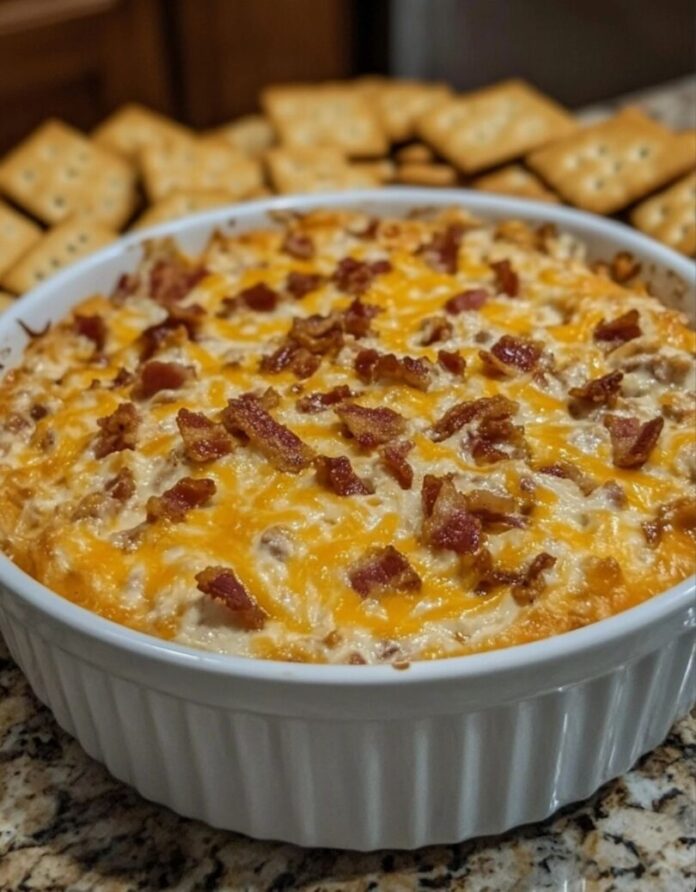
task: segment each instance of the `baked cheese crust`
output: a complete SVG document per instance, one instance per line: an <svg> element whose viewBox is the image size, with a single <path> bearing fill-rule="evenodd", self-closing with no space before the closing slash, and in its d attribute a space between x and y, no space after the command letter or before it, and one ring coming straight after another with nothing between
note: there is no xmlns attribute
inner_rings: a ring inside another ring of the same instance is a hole
<svg viewBox="0 0 696 892"><path fill-rule="evenodd" d="M150 243L139 269L119 281L113 293L86 299L68 318L32 339L22 363L0 381L0 548L23 569L58 594L121 624L196 647L250 657L312 662L393 663L458 655L531 641L593 623L666 590L694 571L696 451L693 402L695 337L685 318L646 293L631 257L619 255L611 265L589 265L580 244L548 227L483 223L456 209L404 219L375 219L354 213L321 211L275 219L265 230L213 237L199 257L184 257L171 242Z"/></svg>

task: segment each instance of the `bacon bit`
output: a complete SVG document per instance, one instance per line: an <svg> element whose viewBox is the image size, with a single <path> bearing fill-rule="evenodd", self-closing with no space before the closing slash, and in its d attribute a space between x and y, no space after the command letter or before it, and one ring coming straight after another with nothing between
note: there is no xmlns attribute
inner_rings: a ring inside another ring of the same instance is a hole
<svg viewBox="0 0 696 892"><path fill-rule="evenodd" d="M442 368L451 373L458 376L463 376L466 369L466 360L456 351L449 351L441 349L438 352L438 361Z"/></svg>
<svg viewBox="0 0 696 892"><path fill-rule="evenodd" d="M543 466L538 469L539 473L563 479L568 479L575 483L585 496L589 495L597 488L598 484L591 476L587 474L574 464L568 461L562 461L549 465Z"/></svg>
<svg viewBox="0 0 696 892"><path fill-rule="evenodd" d="M452 275L457 272L458 264L458 254L461 241L465 231L463 226L459 224L452 224L443 231L435 233L430 242L418 249L417 254L422 257L426 264L436 271Z"/></svg>
<svg viewBox="0 0 696 892"><path fill-rule="evenodd" d="M212 422L205 415L182 408L177 414L176 420L178 428L184 444L184 451L188 460L196 462L206 462L220 458L233 450L233 439L221 424Z"/></svg>
<svg viewBox="0 0 696 892"><path fill-rule="evenodd" d="M363 302L359 298L355 298L343 313L342 322L344 331L349 334L353 335L356 339L367 336L371 331L371 320L381 312L381 308L373 304Z"/></svg>
<svg viewBox="0 0 696 892"><path fill-rule="evenodd" d="M225 606L230 612L233 625L239 628L247 630L258 630L264 627L268 615L249 594L232 569L220 566L211 566L196 574L195 579L199 590Z"/></svg>
<svg viewBox="0 0 696 892"><path fill-rule="evenodd" d="M438 476L430 474L426 474L423 478L421 492L421 504L423 513L425 517L431 517L434 505L441 488L444 482L453 478L454 474L449 474L442 476Z"/></svg>
<svg viewBox="0 0 696 892"><path fill-rule="evenodd" d="M96 352L101 353L105 345L107 333L107 328L103 318L98 315L87 315L75 314L73 322L74 329L77 334L90 340L94 345Z"/></svg>
<svg viewBox="0 0 696 892"><path fill-rule="evenodd" d="M31 407L29 414L32 419L36 422L38 422L49 414L48 408L41 404L36 404Z"/></svg>
<svg viewBox="0 0 696 892"><path fill-rule="evenodd" d="M404 433L406 426L406 419L398 413L386 407L370 408L362 406L353 402L343 402L333 409L345 426L344 434L354 437L362 448L369 449L395 439Z"/></svg>
<svg viewBox="0 0 696 892"><path fill-rule="evenodd" d="M277 292L264 283L259 283L243 290L237 295L237 299L243 303L249 309L259 312L272 312L276 307L279 300L279 296Z"/></svg>
<svg viewBox="0 0 696 892"><path fill-rule="evenodd" d="M286 278L285 289L297 300L301 299L309 293L318 289L324 283L324 276L319 274L291 271Z"/></svg>
<svg viewBox="0 0 696 892"><path fill-rule="evenodd" d="M41 329L37 330L32 329L28 324L17 318L17 323L29 338L33 340L38 339L46 335L50 329L51 325L50 321L47 321Z"/></svg>
<svg viewBox="0 0 696 892"><path fill-rule="evenodd" d="M507 376L514 375L516 371L529 372L535 367L542 353L542 348L537 342L524 338L508 335L504 335L492 346L490 351L478 351L483 364L486 374L498 375L502 374Z"/></svg>
<svg viewBox="0 0 696 892"><path fill-rule="evenodd" d="M294 317L288 336L288 340L298 346L304 348L313 354L324 355L331 353L337 353L343 345L343 328L342 321L339 315L333 313L327 316L315 314L305 318Z"/></svg>
<svg viewBox="0 0 696 892"><path fill-rule="evenodd" d="M168 315L163 321L144 330L141 334L139 340L141 345L140 356L141 360L146 360L172 339L183 335L191 341L195 339L206 311L198 304L193 304L186 306L172 305L168 306Z"/></svg>
<svg viewBox="0 0 696 892"><path fill-rule="evenodd" d="M649 545L654 546L658 544L665 530L676 529L685 532L693 538L696 538L696 496L684 496L661 506L657 510L655 518L642 523L642 530Z"/></svg>
<svg viewBox="0 0 696 892"><path fill-rule="evenodd" d="M380 223L379 218L369 218L367 223L364 228L359 230L349 229L350 234L357 238L364 240L374 240L377 234Z"/></svg>
<svg viewBox="0 0 696 892"><path fill-rule="evenodd" d="M481 308L487 301L489 294L485 289L469 289L457 294L446 301L444 308L446 312L453 315L457 315L463 312L477 310Z"/></svg>
<svg viewBox="0 0 696 892"><path fill-rule="evenodd" d="M101 429L94 444L94 453L96 458L102 458L114 452L135 449L138 426L140 422L140 416L134 404L130 402L120 403L112 415L97 419L97 425Z"/></svg>
<svg viewBox="0 0 696 892"><path fill-rule="evenodd" d="M117 305L122 305L128 297L137 291L140 285L140 275L124 273L118 279L111 295L111 300Z"/></svg>
<svg viewBox="0 0 696 892"><path fill-rule="evenodd" d="M183 477L175 485L160 496L151 496L146 502L146 516L148 522L154 522L158 520L168 520L172 522L182 522L190 510L205 505L216 492L216 485L212 479Z"/></svg>
<svg viewBox="0 0 696 892"><path fill-rule="evenodd" d="M502 292L511 297L516 297L519 293L519 275L513 270L508 258L503 260L492 262L490 266L494 273L495 277L495 286L498 292Z"/></svg>
<svg viewBox="0 0 696 892"><path fill-rule="evenodd" d="M435 486L439 486L429 512L425 513L422 531L424 542L434 548L452 550L459 554L474 553L481 547L483 534L481 521L469 511L466 497L456 489L451 479L440 478ZM431 480L426 484L424 479L424 488L422 492L422 499L424 506L430 503L435 488Z"/></svg>
<svg viewBox="0 0 696 892"><path fill-rule="evenodd" d="M164 305L178 303L208 274L205 268L191 268L183 260L176 258L168 258L156 262L150 271L149 288L149 296L155 301Z"/></svg>
<svg viewBox="0 0 696 892"><path fill-rule="evenodd" d="M367 383L378 381L392 381L405 384L425 391L429 386L434 365L427 358L397 357L393 354L381 354L377 351L372 349L359 351L354 362L354 367L359 377Z"/></svg>
<svg viewBox="0 0 696 892"><path fill-rule="evenodd" d="M332 276L332 280L341 291L358 296L363 294L371 287L374 280L378 275L390 272L392 268L389 260L364 261L351 257L346 257L340 260Z"/></svg>
<svg viewBox="0 0 696 892"><path fill-rule="evenodd" d="M606 415L603 419L604 426L609 430L611 439L614 465L623 468L637 468L644 465L656 445L664 425L664 419L659 416L642 424L637 418Z"/></svg>
<svg viewBox="0 0 696 892"><path fill-rule="evenodd" d="M123 367L121 367L116 375L112 380L110 384L110 389L114 389L127 386L133 382L135 375L127 369Z"/></svg>
<svg viewBox="0 0 696 892"><path fill-rule="evenodd" d="M285 369L292 371L300 380L310 377L319 367L321 363L321 358L310 353L307 349L298 347L295 343L287 342L279 348L272 354L263 357L260 364L260 370L266 372L274 374L278 373Z"/></svg>
<svg viewBox="0 0 696 892"><path fill-rule="evenodd" d="M369 482L362 479L356 474L347 456L331 457L320 455L314 461L317 482L340 496L359 495L365 495L374 493L374 488Z"/></svg>
<svg viewBox="0 0 696 892"><path fill-rule="evenodd" d="M603 491L606 495L609 501L617 508L621 509L626 507L628 503L627 497L624 489L620 484L613 480L609 480L600 486L600 491Z"/></svg>
<svg viewBox="0 0 696 892"><path fill-rule="evenodd" d="M580 387L570 388L569 395L573 398L569 403L569 412L574 417L579 417L587 410L600 405L614 407L617 395L619 393L624 375L622 371L615 371L598 378L589 380Z"/></svg>
<svg viewBox="0 0 696 892"><path fill-rule="evenodd" d="M639 323L639 313L637 309L632 309L619 317L608 322L602 319L594 329L594 339L598 341L605 341L613 344L616 346L642 336L642 330Z"/></svg>
<svg viewBox="0 0 696 892"><path fill-rule="evenodd" d="M514 514L518 507L517 501L511 495L503 495L482 489L475 489L466 494L466 501L469 512L479 518L486 531L499 532L513 528L524 528L527 522L525 518Z"/></svg>
<svg viewBox="0 0 696 892"><path fill-rule="evenodd" d="M281 251L297 259L304 260L308 260L314 257L315 253L315 248L312 238L306 234L299 232L288 232L285 237L281 245Z"/></svg>
<svg viewBox="0 0 696 892"><path fill-rule="evenodd" d="M146 399L163 390L178 390L195 376L192 368L176 362L161 362L154 359L140 366L136 380L131 392L134 398Z"/></svg>
<svg viewBox="0 0 696 892"><path fill-rule="evenodd" d="M132 472L129 468L124 467L112 478L105 484L105 491L114 499L120 502L124 503L134 495L135 491L135 480Z"/></svg>
<svg viewBox="0 0 696 892"><path fill-rule="evenodd" d="M524 436L524 427L513 425L509 418L502 418L484 417L480 421L476 432L470 435L468 444L473 458L478 465L514 458L520 458L527 455L527 446ZM506 444L513 447L510 454L498 448L496 444Z"/></svg>
<svg viewBox="0 0 696 892"><path fill-rule="evenodd" d="M545 572L555 566L557 558L543 551L531 561L519 580L512 586L511 593L513 598L518 605L523 606L533 603L546 586L543 576Z"/></svg>
<svg viewBox="0 0 696 892"><path fill-rule="evenodd" d="M304 396L297 400L295 406L301 412L311 414L319 413L332 406L352 398L356 395L347 385L339 385L326 392L315 392Z"/></svg>
<svg viewBox="0 0 696 892"><path fill-rule="evenodd" d="M375 597L390 592L415 592L421 589L422 581L407 559L392 545L384 547L373 547L368 549L349 570L348 576L351 587L364 598Z"/></svg>
<svg viewBox="0 0 696 892"><path fill-rule="evenodd" d="M610 268L610 274L612 279L619 284L624 284L638 275L641 269L641 264L629 252L621 251L616 254L611 263Z"/></svg>
<svg viewBox="0 0 696 892"><path fill-rule="evenodd" d="M503 418L510 417L516 414L520 405L502 395L498 394L492 397L485 397L477 400L460 402L451 407L431 428L431 439L437 442L447 439L469 422L477 418Z"/></svg>
<svg viewBox="0 0 696 892"><path fill-rule="evenodd" d="M267 411L258 397L250 393L245 393L238 398L230 400L222 413L222 422L227 430L234 435L240 429L277 470L293 473L298 473L310 464L314 456L313 450L289 429L275 420Z"/></svg>
<svg viewBox="0 0 696 892"><path fill-rule="evenodd" d="M412 468L406 459L406 455L414 448L414 443L407 440L404 440L393 443L388 443L380 447L379 451L383 464L385 468L397 482L402 489L406 490L411 488L413 481L414 473Z"/></svg>
<svg viewBox="0 0 696 892"><path fill-rule="evenodd" d="M444 316L433 316L425 318L421 325L421 335L420 344L424 346L429 346L435 343L449 339L453 333L453 326Z"/></svg>

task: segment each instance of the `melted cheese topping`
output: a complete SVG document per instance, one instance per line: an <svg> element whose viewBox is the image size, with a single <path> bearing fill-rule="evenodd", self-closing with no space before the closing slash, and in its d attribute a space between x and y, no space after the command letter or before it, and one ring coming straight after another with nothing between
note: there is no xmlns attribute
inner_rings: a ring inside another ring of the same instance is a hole
<svg viewBox="0 0 696 892"><path fill-rule="evenodd" d="M492 228L453 210L433 219L383 220L374 238L353 236L369 222L356 214L316 212L290 224L311 237L317 251L311 260L299 260L280 249L285 233L278 229L214 238L199 260L208 272L181 303L201 305L207 312L196 340L175 337L155 357L191 366L196 377L183 387L136 401L129 385L112 385L120 369L137 370L142 330L163 320L167 312L148 295L152 264L171 255L172 245L153 246L138 273L139 288L120 303L98 294L76 307L76 313L102 316L109 332L102 357L69 319L29 345L23 363L0 382L0 546L16 563L55 592L119 623L198 647L256 657L322 662L402 660L437 658L524 642L595 622L665 590L694 571L693 542L687 531L667 528L656 546L648 547L641 527L660 507L686 494L696 472L693 407L688 402L693 383L695 339L682 316L665 308L638 286L623 288L584 263L582 248L566 237L549 238L541 248L522 225ZM312 467L296 475L279 472L251 445L237 444L231 454L202 466L187 462L175 419L182 406L215 419L231 398L270 386L281 396L273 415L321 455L348 455L357 474L373 482L373 495L342 497L318 485ZM541 551L557 558L531 604L518 604L507 585L479 594L471 564L451 551L435 550L422 542L421 482L425 474L453 474L458 490L485 489L530 503L527 526L486 535L487 545L499 569L517 572ZM258 363L281 343L294 317L345 309L352 299L329 279L341 258L389 259L392 271L377 276L361 299L382 309L364 339L347 338L341 351L302 383L289 371L261 373ZM407 418L414 486L402 490L376 456L345 437L334 411L305 415L295 405L299 394L328 390L342 383L358 392L361 405L390 407ZM524 425L527 456L478 466L466 448L466 427L441 443L432 441L428 428L455 403L503 393L521 406L514 423ZM616 468L601 408L576 419L568 412L568 389L619 368L625 373L615 412L645 421L664 412L666 425L648 461L639 469ZM461 378L437 366L427 392L397 383L364 385L352 368L357 349L368 348L437 361L437 349L458 350L468 364ZM423 580L420 592L386 591L364 599L350 587L347 571L368 547L395 545ZM237 629L226 609L200 592L194 577L206 566L229 566L270 619L260 631ZM478 353L506 333L542 343L548 374L486 375ZM212 502L190 511L184 521L145 523L147 499L170 488L182 476L209 477L217 484ZM290 270L323 274L325 283L300 300L285 297L271 313L241 308L226 318L217 315L224 299L261 282L282 293ZM142 417L135 448L94 457L98 420L133 398ZM442 313L447 298L472 288L486 288L491 296L480 309L448 316L454 333L444 342L422 347L419 327L426 317ZM452 221L466 225L454 275L434 270L417 248ZM137 486L133 498L95 516L78 509L123 467L131 470ZM613 350L592 338L596 325L636 308L643 335ZM586 496L573 481L539 473L540 466L570 461L598 485ZM491 262L508 259L521 280L518 297L497 292ZM267 530L280 530L287 547L281 558L265 545ZM615 481L625 491L625 507L617 507L606 484Z"/></svg>

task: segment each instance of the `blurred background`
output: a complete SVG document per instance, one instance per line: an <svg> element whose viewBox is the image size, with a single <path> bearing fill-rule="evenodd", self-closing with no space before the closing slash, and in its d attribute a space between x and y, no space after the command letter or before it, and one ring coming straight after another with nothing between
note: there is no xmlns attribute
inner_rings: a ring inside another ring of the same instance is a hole
<svg viewBox="0 0 696 892"><path fill-rule="evenodd" d="M560 0L0 0L0 152L10 147L48 116L58 116L87 131L125 101L138 100L196 127L208 127L256 109L259 89L268 83L291 80L318 80L373 72L447 81L457 89L470 89L509 75L523 76L565 104L575 108L692 73L696 51L692 0L580 0L571 3Z"/></svg>

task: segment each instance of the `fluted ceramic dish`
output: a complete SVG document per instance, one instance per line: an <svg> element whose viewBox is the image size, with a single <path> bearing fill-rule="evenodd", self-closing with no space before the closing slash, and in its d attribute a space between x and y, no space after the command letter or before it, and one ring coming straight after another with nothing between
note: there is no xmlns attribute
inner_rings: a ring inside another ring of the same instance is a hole
<svg viewBox="0 0 696 892"><path fill-rule="evenodd" d="M625 612L579 630L508 649L411 665L406 672L387 666L307 665L247 659L199 651L129 630L56 596L0 555L0 630L36 693L88 753L146 797L211 824L263 838L276 838L306 845L363 849L413 847L499 833L513 826L542 819L566 803L585 798L663 740L673 722L694 702L695 587L693 578ZM19 361L26 339L18 320L38 329L96 290L109 290L119 275L136 266L144 238L173 235L186 250L199 250L216 227L238 231L272 224L269 212L331 206L357 208L377 214L400 215L424 206L460 205L485 218L549 221L583 239L593 256L605 258L626 249L641 259L644 275L665 303L694 311L694 268L689 260L620 224L561 207L456 190L397 190L279 198L204 213L129 236L52 278L0 317L0 361L6 368Z"/></svg>

